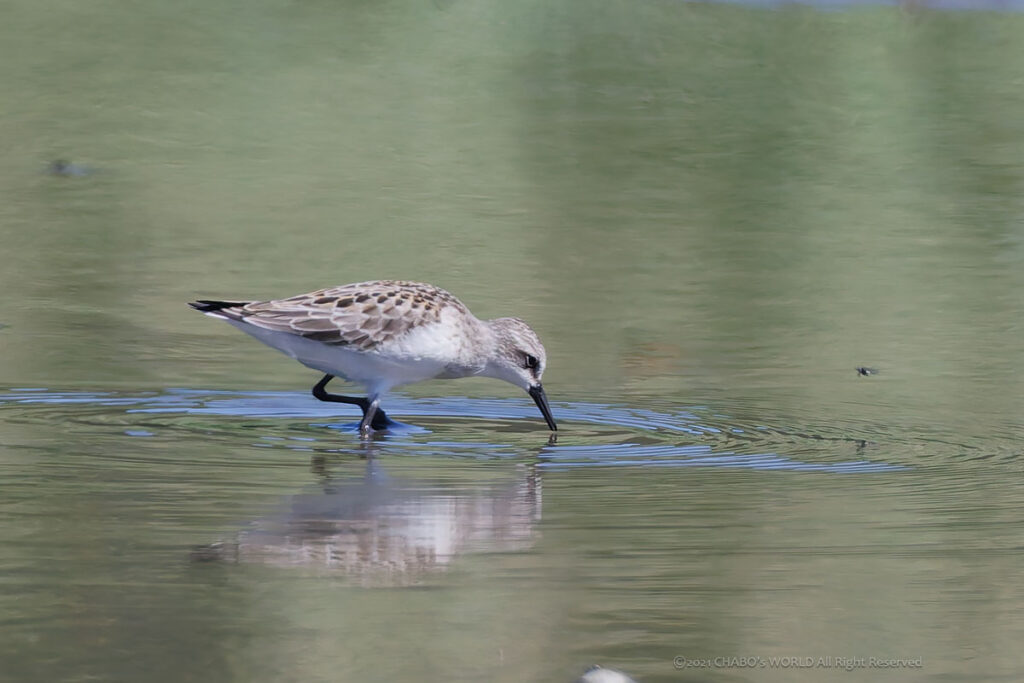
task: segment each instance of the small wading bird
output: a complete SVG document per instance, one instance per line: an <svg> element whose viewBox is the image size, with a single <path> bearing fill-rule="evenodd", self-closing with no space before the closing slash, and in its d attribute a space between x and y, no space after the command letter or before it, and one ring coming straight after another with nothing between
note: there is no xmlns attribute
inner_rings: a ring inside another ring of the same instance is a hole
<svg viewBox="0 0 1024 683"><path fill-rule="evenodd" d="M326 374L312 389L316 399L358 405L364 414L359 426L361 434L387 428L391 422L379 405L381 395L393 387L426 380L482 376L504 380L526 390L535 402L552 432L557 429L541 381L546 363L546 352L535 332L521 319L508 317L481 321L449 292L425 283L383 280L349 284L277 300L244 302L201 300L189 303L194 309L227 322L312 369ZM335 376L366 387L367 397L352 397L326 393L326 386Z"/></svg>

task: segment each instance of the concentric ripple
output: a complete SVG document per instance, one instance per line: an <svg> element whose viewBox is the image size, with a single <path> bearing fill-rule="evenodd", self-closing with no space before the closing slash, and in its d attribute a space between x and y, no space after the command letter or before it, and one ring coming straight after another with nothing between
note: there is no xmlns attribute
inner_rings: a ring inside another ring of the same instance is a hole
<svg viewBox="0 0 1024 683"><path fill-rule="evenodd" d="M494 458L534 456L541 468L566 469L582 467L717 467L845 473L888 471L917 466L911 461L888 461L881 459L878 428L847 424L831 429L764 424L738 419L708 405L664 411L603 403L555 403L562 430L553 439L537 426L536 408L526 400L449 398L419 399L397 396L389 398L388 412L416 424L401 424L374 440L374 452L410 456ZM116 430L126 438L149 438L173 435L240 443L265 448L305 451L332 451L358 445L355 417L351 408L316 402L303 392L226 392L170 389L160 393L131 395L112 392L69 392L21 388L0 393L0 402L8 422L59 423L74 428Z"/></svg>

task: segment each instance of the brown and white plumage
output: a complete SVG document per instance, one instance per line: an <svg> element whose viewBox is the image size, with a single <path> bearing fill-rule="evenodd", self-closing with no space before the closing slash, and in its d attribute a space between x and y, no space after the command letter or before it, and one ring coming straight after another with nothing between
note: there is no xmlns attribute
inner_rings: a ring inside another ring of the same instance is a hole
<svg viewBox="0 0 1024 683"><path fill-rule="evenodd" d="M250 302L222 309L222 317L251 324L265 329L289 333L326 344L345 346L362 351L370 351L393 340L417 326L440 322L443 309L451 307L461 315L470 314L465 306L448 292L428 284L396 281L372 281L327 288L285 299Z"/></svg>
<svg viewBox="0 0 1024 683"><path fill-rule="evenodd" d="M453 294L429 284L401 281L384 280L348 284L278 300L243 302L201 300L189 304L208 315L222 319L306 365L328 375L313 392L321 400L339 400L344 397L324 398L323 385L334 375L365 386L370 396L364 407L357 398L341 401L360 404L364 410L363 431L367 431L380 395L392 387L435 378L454 378L478 375L502 379L525 389L535 399L551 429L555 429L540 382L546 363L545 349L532 329L519 318L502 318L481 322Z"/></svg>

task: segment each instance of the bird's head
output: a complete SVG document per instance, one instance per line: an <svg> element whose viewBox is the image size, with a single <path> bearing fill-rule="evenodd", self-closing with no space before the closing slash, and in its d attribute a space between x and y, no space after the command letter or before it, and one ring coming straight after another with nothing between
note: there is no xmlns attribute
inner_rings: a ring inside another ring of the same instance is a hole
<svg viewBox="0 0 1024 683"><path fill-rule="evenodd" d="M557 427L552 415L541 383L541 379L546 366L546 353L543 345L534 331L523 320L516 318L498 318L487 322L494 336L494 350L481 374L511 383L527 391L537 405L551 430L555 431Z"/></svg>

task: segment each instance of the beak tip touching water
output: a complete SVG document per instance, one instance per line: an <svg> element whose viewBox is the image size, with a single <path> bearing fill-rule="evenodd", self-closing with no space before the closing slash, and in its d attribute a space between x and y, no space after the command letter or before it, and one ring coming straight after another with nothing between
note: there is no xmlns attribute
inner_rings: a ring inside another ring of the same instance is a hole
<svg viewBox="0 0 1024 683"><path fill-rule="evenodd" d="M547 398L542 385L539 383L528 388L528 393L535 402L540 410L551 431L557 431L557 427L548 404Z"/></svg>

